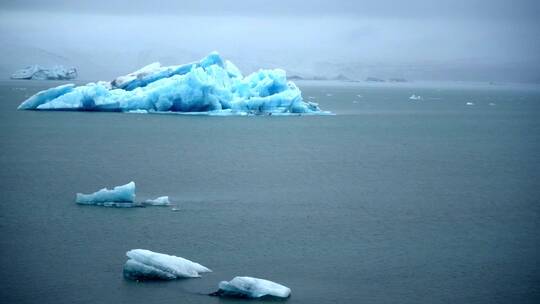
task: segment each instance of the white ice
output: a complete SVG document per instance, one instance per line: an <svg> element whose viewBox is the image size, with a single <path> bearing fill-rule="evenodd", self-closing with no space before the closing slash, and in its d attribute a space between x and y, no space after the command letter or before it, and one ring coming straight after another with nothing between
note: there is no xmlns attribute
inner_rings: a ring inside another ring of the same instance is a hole
<svg viewBox="0 0 540 304"><path fill-rule="evenodd" d="M211 272L211 270L202 265L180 257L159 253L153 252L149 250L141 249L135 249L127 252L128 260L124 266L123 272L125 277L129 279L156 279L169 280L179 278L191 278L200 277L200 273Z"/></svg>
<svg viewBox="0 0 540 304"><path fill-rule="evenodd" d="M423 99L422 96L413 94L414 95L412 95L408 98L411 100L421 100Z"/></svg>
<svg viewBox="0 0 540 304"><path fill-rule="evenodd" d="M32 65L24 68L15 72L11 77L13 79L22 79L45 80L69 80L77 78L77 71L74 67L68 68L61 66L55 66L51 68L45 68L38 65Z"/></svg>
<svg viewBox="0 0 540 304"><path fill-rule="evenodd" d="M131 110L126 113L139 114L146 114L149 112L146 110L142 110L136 109L138 110Z"/></svg>
<svg viewBox="0 0 540 304"><path fill-rule="evenodd" d="M219 283L219 289L216 293L217 295L234 296L254 298L257 298L265 296L271 296L283 298L290 297L291 289L282 285L268 280L249 277L236 277L229 281L223 281Z"/></svg>
<svg viewBox="0 0 540 304"><path fill-rule="evenodd" d="M467 102L466 105L469 106L473 106L476 105L472 102Z"/></svg>
<svg viewBox="0 0 540 304"><path fill-rule="evenodd" d="M76 197L76 201L78 204L93 205L109 206L114 207L130 207L134 206L135 194L135 184L133 181L129 183L121 186L117 186L111 190L104 188L98 191L91 194L87 194L77 193Z"/></svg>
<svg viewBox="0 0 540 304"><path fill-rule="evenodd" d="M261 70L244 77L238 68L230 62L222 59L215 51L199 61L182 65L162 67L159 63L154 63L127 75L118 77L111 82L100 81L77 87L72 85L49 89L38 93L22 103L18 109L37 110L111 111L138 113L189 113L217 115L295 114L331 114L321 110L317 104L303 101L301 91L293 82L287 81L286 72L280 69L268 70Z"/></svg>
<svg viewBox="0 0 540 304"><path fill-rule="evenodd" d="M170 206L171 204L168 196L162 196L157 198L149 200L146 200L143 204L147 205L158 206Z"/></svg>

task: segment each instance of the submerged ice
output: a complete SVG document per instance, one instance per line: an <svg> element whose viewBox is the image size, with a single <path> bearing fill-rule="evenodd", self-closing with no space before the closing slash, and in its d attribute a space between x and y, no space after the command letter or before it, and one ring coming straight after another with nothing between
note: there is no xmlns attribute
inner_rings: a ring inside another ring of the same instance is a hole
<svg viewBox="0 0 540 304"><path fill-rule="evenodd" d="M191 278L200 277L200 273L211 272L211 270L204 266L181 257L153 252L149 250L141 249L135 249L127 252L126 254L129 259L124 266L123 273L126 278L134 280L141 279L151 279L170 280L178 278Z"/></svg>
<svg viewBox="0 0 540 304"><path fill-rule="evenodd" d="M287 287L277 283L268 280L250 277L241 277L237 276L230 281L223 281L219 283L219 290L211 295L222 296L240 297L257 298L266 296L270 296L282 298L286 298L290 296L291 290Z"/></svg>
<svg viewBox="0 0 540 304"><path fill-rule="evenodd" d="M287 81L286 72L280 69L262 70L244 77L238 68L232 63L221 58L215 51L198 62L175 66L162 66L158 63L154 63L127 75L118 77L110 82L102 81L81 86L67 85L49 89L38 93L22 103L17 109L37 110L116 111L138 113L155 112L200 113L222 115L263 114L267 113L284 114L298 113L311 114L325 114L329 113L321 110L316 103L303 101L301 91L293 82Z"/></svg>

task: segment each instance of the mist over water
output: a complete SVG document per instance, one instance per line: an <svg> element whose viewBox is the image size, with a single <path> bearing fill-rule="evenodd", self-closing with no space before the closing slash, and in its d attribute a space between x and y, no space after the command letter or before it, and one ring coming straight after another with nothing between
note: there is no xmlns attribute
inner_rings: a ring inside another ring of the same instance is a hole
<svg viewBox="0 0 540 304"><path fill-rule="evenodd" d="M341 73L356 80L371 76L385 78L395 77L416 80L441 80L535 82L540 80L540 43L538 39L540 23L535 16L539 6L535 1L519 1L511 3L507 1L409 1L405 4L386 1L376 4L366 1L334 1L330 3L322 1L263 2L255 4L248 1L230 3L222 1L206 1L205 5L178 3L171 1L161 2L158 8L146 2L106 1L77 2L53 1L45 5L39 1L7 1L0 5L0 75L5 78L15 70L30 64L52 65L57 63L79 67L81 78L86 80L109 79L155 61L160 61L164 64L178 64L196 60L215 50L234 62L244 71L249 72L262 68L284 67L291 75L333 77Z"/></svg>

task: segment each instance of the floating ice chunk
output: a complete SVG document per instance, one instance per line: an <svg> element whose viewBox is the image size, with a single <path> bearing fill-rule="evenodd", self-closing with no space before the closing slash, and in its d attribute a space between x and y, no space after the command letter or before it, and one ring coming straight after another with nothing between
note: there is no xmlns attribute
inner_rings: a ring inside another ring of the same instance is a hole
<svg viewBox="0 0 540 304"><path fill-rule="evenodd" d="M414 95L412 95L408 98L411 100L421 100L423 99L422 96L413 94Z"/></svg>
<svg viewBox="0 0 540 304"><path fill-rule="evenodd" d="M211 294L217 296L245 297L252 298L259 298L265 296L270 296L282 298L286 298L290 296L291 290L287 287L277 283L268 280L249 277L234 277L230 282L223 281L218 284L219 290Z"/></svg>
<svg viewBox="0 0 540 304"><path fill-rule="evenodd" d="M179 278L191 278L200 277L200 273L211 272L211 270L202 265L180 257L150 251L143 249L135 249L127 252L128 261L125 263L123 271L124 277L135 280L138 279L156 279L169 280Z"/></svg>
<svg viewBox="0 0 540 304"><path fill-rule="evenodd" d="M170 201L168 196L162 196L157 198L149 200L146 200L143 204L155 206L167 206L171 205Z"/></svg>
<svg viewBox="0 0 540 304"><path fill-rule="evenodd" d="M133 203L135 199L135 184L133 181L129 183L121 186L117 186L111 190L104 188L96 192L91 194L87 194L77 193L76 198L76 203L80 204L91 205L95 205L115 207L131 207L136 205Z"/></svg>
<svg viewBox="0 0 540 304"><path fill-rule="evenodd" d="M333 94L329 93L327 93L326 96L329 97L333 96Z"/></svg>
<svg viewBox="0 0 540 304"><path fill-rule="evenodd" d="M466 105L469 106L473 106L476 104L472 102L467 102Z"/></svg>
<svg viewBox="0 0 540 304"><path fill-rule="evenodd" d="M356 97L362 98L364 97L360 94L359 94L355 96L358 96Z"/></svg>
<svg viewBox="0 0 540 304"><path fill-rule="evenodd" d="M45 80L69 80L77 78L77 71L74 67L68 68L61 66L55 66L49 69L42 67L38 65L32 65L24 68L15 72L11 77L13 79L22 79Z"/></svg>
<svg viewBox="0 0 540 304"><path fill-rule="evenodd" d="M491 102L487 105L491 106L495 106L496 104L492 102Z"/></svg>
<svg viewBox="0 0 540 304"><path fill-rule="evenodd" d="M279 69L259 71L244 77L236 66L228 61L223 61L219 54L214 52L199 61L182 65L164 67L157 63L153 63L125 76L121 76L110 82L100 81L77 87L63 88L54 88L41 92L22 103L18 109L96 111L118 111L123 112L146 111L150 113L206 113L210 115L252 115L272 113L281 114L331 114L321 110L317 104L303 101L301 91L294 83L287 80L285 71Z"/></svg>

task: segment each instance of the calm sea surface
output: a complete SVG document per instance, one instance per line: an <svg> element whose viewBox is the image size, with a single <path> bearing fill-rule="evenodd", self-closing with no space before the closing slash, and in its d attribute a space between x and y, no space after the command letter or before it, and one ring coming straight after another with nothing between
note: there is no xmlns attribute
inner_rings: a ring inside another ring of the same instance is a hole
<svg viewBox="0 0 540 304"><path fill-rule="evenodd" d="M213 298L204 295L215 290L219 281L242 275L266 278L289 286L293 293L287 303L532 303L540 302L540 89L532 87L472 85L414 84L389 85L298 83L306 100L318 101L323 109L335 112L336 116L270 117L215 117L105 113L16 111L16 106L28 96L58 82L8 81L0 82L0 303L245 303L249 301ZM142 248L189 258L215 270L199 279L139 283L123 280L122 271L126 250ZM166 207L119 209L75 205L75 192L90 192L132 181L137 183L137 198L143 200L167 194L181 211L175 212ZM409 101L411 94L422 95L423 101Z"/></svg>

